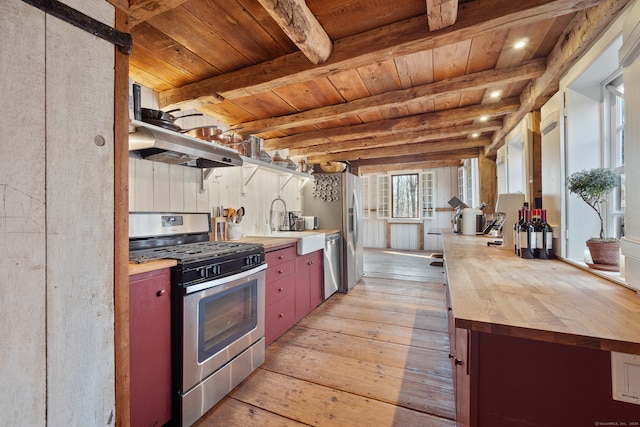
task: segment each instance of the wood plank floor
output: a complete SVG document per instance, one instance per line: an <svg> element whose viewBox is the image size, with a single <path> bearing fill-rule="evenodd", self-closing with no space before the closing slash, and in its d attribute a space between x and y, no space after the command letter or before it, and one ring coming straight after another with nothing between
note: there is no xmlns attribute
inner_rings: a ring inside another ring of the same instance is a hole
<svg viewBox="0 0 640 427"><path fill-rule="evenodd" d="M275 426L346 426L455 427L455 415L451 368L448 356L447 322L442 267L429 266L432 260L426 252L366 249L365 254L365 277L347 294L335 294L267 348L265 363L198 422L196 427Z"/></svg>

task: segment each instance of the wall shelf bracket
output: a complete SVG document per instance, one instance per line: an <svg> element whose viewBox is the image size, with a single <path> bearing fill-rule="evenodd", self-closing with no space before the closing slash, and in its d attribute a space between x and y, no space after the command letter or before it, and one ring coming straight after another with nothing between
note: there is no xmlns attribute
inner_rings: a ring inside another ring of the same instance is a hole
<svg viewBox="0 0 640 427"><path fill-rule="evenodd" d="M201 193L205 192L205 182L210 176L214 169L213 168L210 168L206 169L200 169L200 187L199 189Z"/></svg>

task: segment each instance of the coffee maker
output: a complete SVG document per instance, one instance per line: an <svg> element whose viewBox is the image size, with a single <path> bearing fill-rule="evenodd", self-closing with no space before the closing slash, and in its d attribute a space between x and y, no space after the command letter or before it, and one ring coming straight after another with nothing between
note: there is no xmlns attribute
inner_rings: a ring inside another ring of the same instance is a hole
<svg viewBox="0 0 640 427"><path fill-rule="evenodd" d="M447 203L454 208L454 216L452 220L453 226L453 233L462 233L462 210L469 207L457 197L453 196Z"/></svg>

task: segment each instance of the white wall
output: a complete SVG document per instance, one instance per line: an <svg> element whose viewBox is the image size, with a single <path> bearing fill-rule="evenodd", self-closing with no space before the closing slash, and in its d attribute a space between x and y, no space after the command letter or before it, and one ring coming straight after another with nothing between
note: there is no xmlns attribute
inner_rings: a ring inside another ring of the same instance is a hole
<svg viewBox="0 0 640 427"><path fill-rule="evenodd" d="M562 216L564 212L563 208L565 199L564 156L564 133L560 130L564 130L564 116L562 106L562 94L558 91L541 109L541 130L542 136L541 161L544 166L541 179L542 187L542 206L547 212L547 221L553 229L553 246L555 255L564 256L563 221Z"/></svg>
<svg viewBox="0 0 640 427"><path fill-rule="evenodd" d="M304 182L304 178L293 177L287 184L287 175L259 168L251 179L255 166L216 168L204 182L204 189L201 188L201 170L184 166L172 165L139 159L129 158L129 211L212 212L212 208L216 206L230 207L236 209L244 206L246 214L241 223L243 235L264 234L271 204L275 197L280 196L284 199L289 211L301 211L301 201L298 190ZM279 204L273 208L277 211L283 210ZM243 185L249 180L248 185Z"/></svg>
<svg viewBox="0 0 640 427"><path fill-rule="evenodd" d="M640 291L640 214L640 192L637 185L640 179L640 60L637 56L640 45L640 2L636 1L631 9L626 15L623 31L624 43L620 57L624 67L625 103L625 172L628 189L626 201L625 230L627 235L623 241L622 252L626 259L626 276L627 284Z"/></svg>
<svg viewBox="0 0 640 427"><path fill-rule="evenodd" d="M70 426L113 425L115 418L113 270L114 172L113 139L114 46L58 19L49 16L20 0L0 1L0 33L3 43L0 53L0 93L3 124L0 128L0 271L0 309L5 325L0 330L0 412L4 424L32 426ZM65 2L82 12L111 25L114 21L114 7L102 0ZM101 146L94 144L95 136L102 136L107 144Z"/></svg>
<svg viewBox="0 0 640 427"><path fill-rule="evenodd" d="M402 249L417 250L420 245L418 238L418 223L408 223L391 222L389 242L386 235L387 219L377 219L376 211L372 211L369 218L364 220L364 246L372 248L383 248L390 247L396 249ZM458 194L458 173L456 167L434 168L435 175L435 208L450 208L447 202L453 196ZM424 228L424 237L423 246L425 250L442 250L440 235L428 233L437 233L440 229L452 227L451 220L454 213L447 211L434 212L434 218L422 221ZM370 200L374 209L377 202L377 180L375 175L370 175Z"/></svg>

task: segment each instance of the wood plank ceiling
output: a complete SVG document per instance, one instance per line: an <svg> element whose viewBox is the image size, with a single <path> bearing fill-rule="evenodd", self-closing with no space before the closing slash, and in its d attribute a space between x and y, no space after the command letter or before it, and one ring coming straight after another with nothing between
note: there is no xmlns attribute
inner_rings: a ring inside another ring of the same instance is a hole
<svg viewBox="0 0 640 427"><path fill-rule="evenodd" d="M389 168L391 164L419 167L459 164L461 159L483 155L494 157L506 134L529 112L540 107L557 89L559 77L622 10L629 0L306 0L204 0L130 0L129 17L134 46L130 61L130 77L159 93L161 109L194 108L232 127L242 127L242 133L262 136L268 150L289 148L291 156L307 156L309 162L346 161L361 169ZM514 47L518 41L526 42L523 48Z"/></svg>

